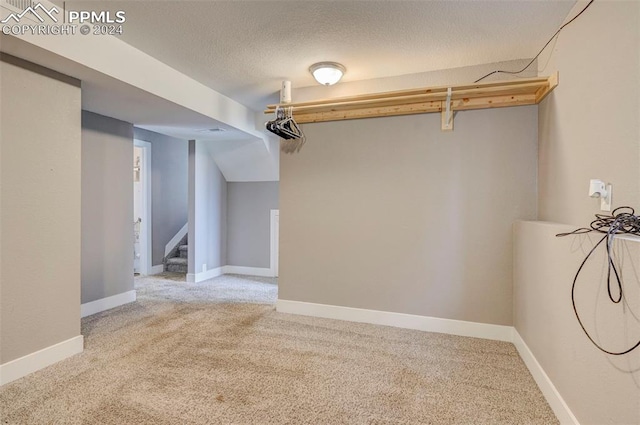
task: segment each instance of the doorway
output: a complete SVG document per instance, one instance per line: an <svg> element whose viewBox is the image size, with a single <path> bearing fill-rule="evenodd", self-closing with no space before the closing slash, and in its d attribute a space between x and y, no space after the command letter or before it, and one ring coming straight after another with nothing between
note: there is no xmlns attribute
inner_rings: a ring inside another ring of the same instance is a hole
<svg viewBox="0 0 640 425"><path fill-rule="evenodd" d="M134 139L133 162L133 222L134 244L133 250L134 260L134 274L146 275L150 274L151 268L151 194L150 164L151 154L151 143Z"/></svg>

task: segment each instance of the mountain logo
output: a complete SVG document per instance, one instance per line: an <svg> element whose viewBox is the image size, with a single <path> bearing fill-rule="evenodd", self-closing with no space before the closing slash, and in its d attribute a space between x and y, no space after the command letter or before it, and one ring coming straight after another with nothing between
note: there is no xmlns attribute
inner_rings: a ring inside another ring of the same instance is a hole
<svg viewBox="0 0 640 425"><path fill-rule="evenodd" d="M25 9L20 13L12 13L3 20L0 23L5 24L13 19L15 23L19 23L22 18L28 14L35 16L41 23L45 23L45 19L40 15L43 14L49 17L54 23L58 22L57 18L53 15L59 13L58 9L54 6L49 10L39 2L34 6L30 6Z"/></svg>

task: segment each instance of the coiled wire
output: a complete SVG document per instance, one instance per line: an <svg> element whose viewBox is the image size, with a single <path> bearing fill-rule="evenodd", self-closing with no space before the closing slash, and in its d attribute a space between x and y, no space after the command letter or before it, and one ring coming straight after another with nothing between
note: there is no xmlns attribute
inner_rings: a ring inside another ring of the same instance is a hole
<svg viewBox="0 0 640 425"><path fill-rule="evenodd" d="M575 299L575 289L578 278L584 266L595 250L603 243L607 241L606 246L608 263L607 280L607 290L609 298L613 303L617 304L621 302L624 296L622 281L613 260L613 242L616 235L623 234L629 234L640 236L640 217L636 215L634 209L627 206L614 209L610 215L596 214L596 219L590 223L590 227L579 228L571 232L556 234L557 237L589 233L594 231L605 234L596 244L585 257L577 271L572 284L571 295L573 309L577 319L582 329L588 338L597 348L606 353L612 355L623 355L631 352L640 346L640 340L629 348L622 351L613 351L605 349L593 339L586 329L581 319L576 306Z"/></svg>

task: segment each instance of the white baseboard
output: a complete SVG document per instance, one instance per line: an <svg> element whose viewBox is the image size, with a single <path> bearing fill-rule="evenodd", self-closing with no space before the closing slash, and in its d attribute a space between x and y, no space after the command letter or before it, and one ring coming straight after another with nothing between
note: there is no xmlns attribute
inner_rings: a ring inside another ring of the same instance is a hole
<svg viewBox="0 0 640 425"><path fill-rule="evenodd" d="M223 267L216 267L218 268L211 269L204 272L194 274L189 272L186 277L186 281L192 283L196 283L200 282L220 276L223 274Z"/></svg>
<svg viewBox="0 0 640 425"><path fill-rule="evenodd" d="M83 336L80 335L75 337L27 355L4 364L0 365L0 386L6 384L58 362L83 351Z"/></svg>
<svg viewBox="0 0 640 425"><path fill-rule="evenodd" d="M156 275L164 272L164 265L162 264L158 265L155 265L151 267L149 275Z"/></svg>
<svg viewBox="0 0 640 425"><path fill-rule="evenodd" d="M224 274L234 274L254 276L267 277L274 277L275 275L273 270L269 268L248 267L242 266L234 266L228 265L222 267Z"/></svg>
<svg viewBox="0 0 640 425"><path fill-rule="evenodd" d="M223 275L224 274L233 274L268 277L273 277L274 275L272 270L268 268L262 268L238 266L232 266L226 265L203 272L194 274L189 272L186 277L186 281L192 283L196 283Z"/></svg>
<svg viewBox="0 0 640 425"><path fill-rule="evenodd" d="M520 335L514 327L513 332L513 342L516 348L540 389L559 421L563 425L579 425L578 421L550 379Z"/></svg>
<svg viewBox="0 0 640 425"><path fill-rule="evenodd" d="M511 342L513 327L507 326L471 322L382 311L346 307L278 299L276 305L276 310L279 312L326 318L381 325L392 326L402 328L480 338Z"/></svg>
<svg viewBox="0 0 640 425"><path fill-rule="evenodd" d="M90 302L81 305L81 317L85 317L107 310L132 302L136 301L136 290L132 290L127 292L104 298Z"/></svg>

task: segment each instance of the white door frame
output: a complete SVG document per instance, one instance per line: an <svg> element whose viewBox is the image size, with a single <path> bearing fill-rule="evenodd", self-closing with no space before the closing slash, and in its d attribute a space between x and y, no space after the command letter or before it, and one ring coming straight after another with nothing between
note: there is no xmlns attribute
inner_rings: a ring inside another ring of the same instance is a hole
<svg viewBox="0 0 640 425"><path fill-rule="evenodd" d="M271 209L270 212L270 268L271 274L276 278L279 274L279 209Z"/></svg>
<svg viewBox="0 0 640 425"><path fill-rule="evenodd" d="M143 214L140 231L140 258L139 269L141 275L149 275L152 270L152 243L151 218L151 143L135 139L133 145L142 149L142 157L141 166L142 170L141 175L142 191L143 195L142 206Z"/></svg>

